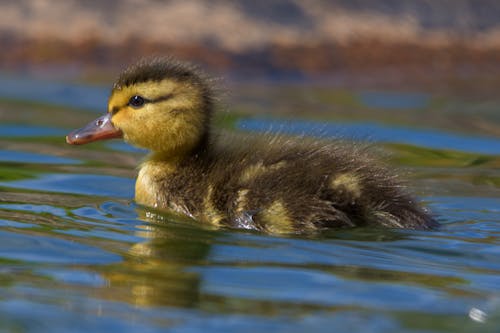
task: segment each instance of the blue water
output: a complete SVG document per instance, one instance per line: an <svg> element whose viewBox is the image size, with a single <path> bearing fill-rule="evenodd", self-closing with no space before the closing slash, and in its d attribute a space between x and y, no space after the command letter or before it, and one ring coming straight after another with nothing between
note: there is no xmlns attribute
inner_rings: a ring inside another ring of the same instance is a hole
<svg viewBox="0 0 500 333"><path fill-rule="evenodd" d="M107 112L106 105L110 89L101 87L94 87L77 84L66 83L62 83L55 81L48 82L31 78L24 78L2 75L0 77L0 95L4 98L57 105L96 111Z"/></svg>
<svg viewBox="0 0 500 333"><path fill-rule="evenodd" d="M429 94L419 93L403 93L399 92L377 91L366 91L359 93L359 96L361 103L371 108L386 109L395 109L399 110L412 109L421 109L429 106L430 102L430 98Z"/></svg>
<svg viewBox="0 0 500 333"><path fill-rule="evenodd" d="M20 189L44 190L52 192L73 193L90 195L113 196L119 198L129 198L133 197L133 191L134 181L130 179L125 179L112 176L95 175L87 174L44 174L34 179L21 180L14 183L9 182L0 182L0 186L7 186Z"/></svg>
<svg viewBox="0 0 500 333"><path fill-rule="evenodd" d="M433 151L434 161L424 154L395 167L406 169L413 189L437 216L443 228L431 232L400 230L347 229L306 237L279 237L243 230L220 230L137 206L133 201L135 168L145 153L119 141L76 147L66 145L64 135L73 127L83 125L79 119L93 119L85 110L105 109L104 104L87 105L89 96L100 96L100 88L77 86L84 92L70 94L71 102L58 98L74 87L62 84L25 96L16 96L16 89L4 86L10 81L0 81L0 96L46 103L42 111L36 104L22 107L11 102L0 103L0 110L19 117L0 125L0 332L302 332L499 332L500 322L500 241L499 138L475 136L425 128L423 124L410 128L378 123L347 123L287 122L256 117L237 119L235 129L258 132L278 129L291 134L362 139L381 145L387 142L400 144L399 150L390 151L396 159L418 147L422 152ZM377 107L401 109L401 99L390 100L397 92L390 92L376 98ZM28 112L41 112L53 122L41 124L24 115ZM47 111L47 103L78 107L78 111L69 108L61 118L57 108ZM418 93L410 103L428 103ZM471 165L471 159L482 162Z"/></svg>
<svg viewBox="0 0 500 333"><path fill-rule="evenodd" d="M307 121L274 120L253 118L239 120L237 124L238 128L245 130L262 132L271 131L281 132L298 135L311 135L319 137L324 137L360 140L366 140L374 142L395 143L404 143L422 147L471 152L498 155L500 154L500 139L493 137L486 137L458 134L428 129L419 129L397 126L391 126L374 123L348 123L344 122L339 124Z"/></svg>

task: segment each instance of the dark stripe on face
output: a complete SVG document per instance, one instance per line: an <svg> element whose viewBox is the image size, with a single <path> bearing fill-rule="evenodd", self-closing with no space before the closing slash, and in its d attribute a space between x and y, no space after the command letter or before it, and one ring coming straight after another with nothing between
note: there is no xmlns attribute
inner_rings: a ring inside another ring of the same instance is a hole
<svg viewBox="0 0 500 333"><path fill-rule="evenodd" d="M145 104L148 103L158 103L169 99L174 95L172 94L168 94L166 95L160 96L154 99L148 99L143 97ZM129 105L128 103L121 107L115 106L111 109L110 113L114 115L114 114L118 113L121 109L128 106Z"/></svg>
<svg viewBox="0 0 500 333"><path fill-rule="evenodd" d="M166 95L160 96L154 99L150 99L143 97L141 98L144 100L144 104L150 103L155 104L153 103L158 103L169 99L174 95L172 94L168 94Z"/></svg>
<svg viewBox="0 0 500 333"><path fill-rule="evenodd" d="M146 102L151 103L156 103L164 101L169 99L174 95L170 93L171 94L169 94L155 98L156 99L150 100L146 99Z"/></svg>
<svg viewBox="0 0 500 333"><path fill-rule="evenodd" d="M116 106L115 106L111 109L110 113L113 115L117 113L120 109L120 107Z"/></svg>

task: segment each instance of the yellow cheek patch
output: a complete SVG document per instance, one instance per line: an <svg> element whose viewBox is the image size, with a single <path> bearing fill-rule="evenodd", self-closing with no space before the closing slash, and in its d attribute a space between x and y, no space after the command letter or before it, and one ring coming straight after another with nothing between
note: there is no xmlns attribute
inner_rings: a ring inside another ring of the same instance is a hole
<svg viewBox="0 0 500 333"><path fill-rule="evenodd" d="M265 224L267 231L277 234L286 233L291 233L295 230L293 221L290 217L289 213L284 204L281 200L276 200L268 207L263 210L260 214Z"/></svg>
<svg viewBox="0 0 500 333"><path fill-rule="evenodd" d="M357 175L350 173L345 173L336 176L331 179L330 186L333 189L342 189L352 194L355 198L359 198L362 192L361 188L360 180Z"/></svg>
<svg viewBox="0 0 500 333"><path fill-rule="evenodd" d="M242 173L240 179L241 182L246 182L251 180L268 172L278 170L286 166L287 163L284 161L280 161L280 162L266 166L264 166L262 162L259 162L246 168Z"/></svg>
<svg viewBox="0 0 500 333"><path fill-rule="evenodd" d="M149 136L147 134L148 130L142 121L139 120L136 110L130 110L130 107L123 107L119 112L112 116L111 120L114 126L120 129L123 133L123 137L125 141L138 145L142 147L148 147L141 141L147 140Z"/></svg>
<svg viewBox="0 0 500 333"><path fill-rule="evenodd" d="M128 108L122 108L122 110L111 117L113 118L111 119L114 126L119 126L120 123L122 123L127 120L128 116L129 118L128 112Z"/></svg>
<svg viewBox="0 0 500 333"><path fill-rule="evenodd" d="M220 226L222 220L226 219L226 215L225 217L221 212L217 210L213 202L213 189L212 185L208 185L207 193L203 201L203 212L204 216L208 221L210 223L216 226Z"/></svg>

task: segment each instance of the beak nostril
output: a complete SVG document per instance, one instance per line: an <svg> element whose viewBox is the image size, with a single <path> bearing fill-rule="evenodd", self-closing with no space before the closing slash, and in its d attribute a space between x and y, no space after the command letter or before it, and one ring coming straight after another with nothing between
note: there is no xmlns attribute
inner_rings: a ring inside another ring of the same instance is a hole
<svg viewBox="0 0 500 333"><path fill-rule="evenodd" d="M70 144L84 144L95 141L122 137L122 133L118 128L114 127L110 120L111 115L108 112L107 114L98 118L81 128L72 132L68 136L68 140Z"/></svg>

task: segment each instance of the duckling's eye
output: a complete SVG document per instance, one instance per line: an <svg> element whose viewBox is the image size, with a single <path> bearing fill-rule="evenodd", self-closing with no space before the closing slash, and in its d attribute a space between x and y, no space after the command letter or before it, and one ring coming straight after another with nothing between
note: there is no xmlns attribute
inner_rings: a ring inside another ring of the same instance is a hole
<svg viewBox="0 0 500 333"><path fill-rule="evenodd" d="M128 103L131 106L135 108L139 108L143 106L145 103L145 99L142 97L138 95L134 95L136 96L131 97Z"/></svg>

